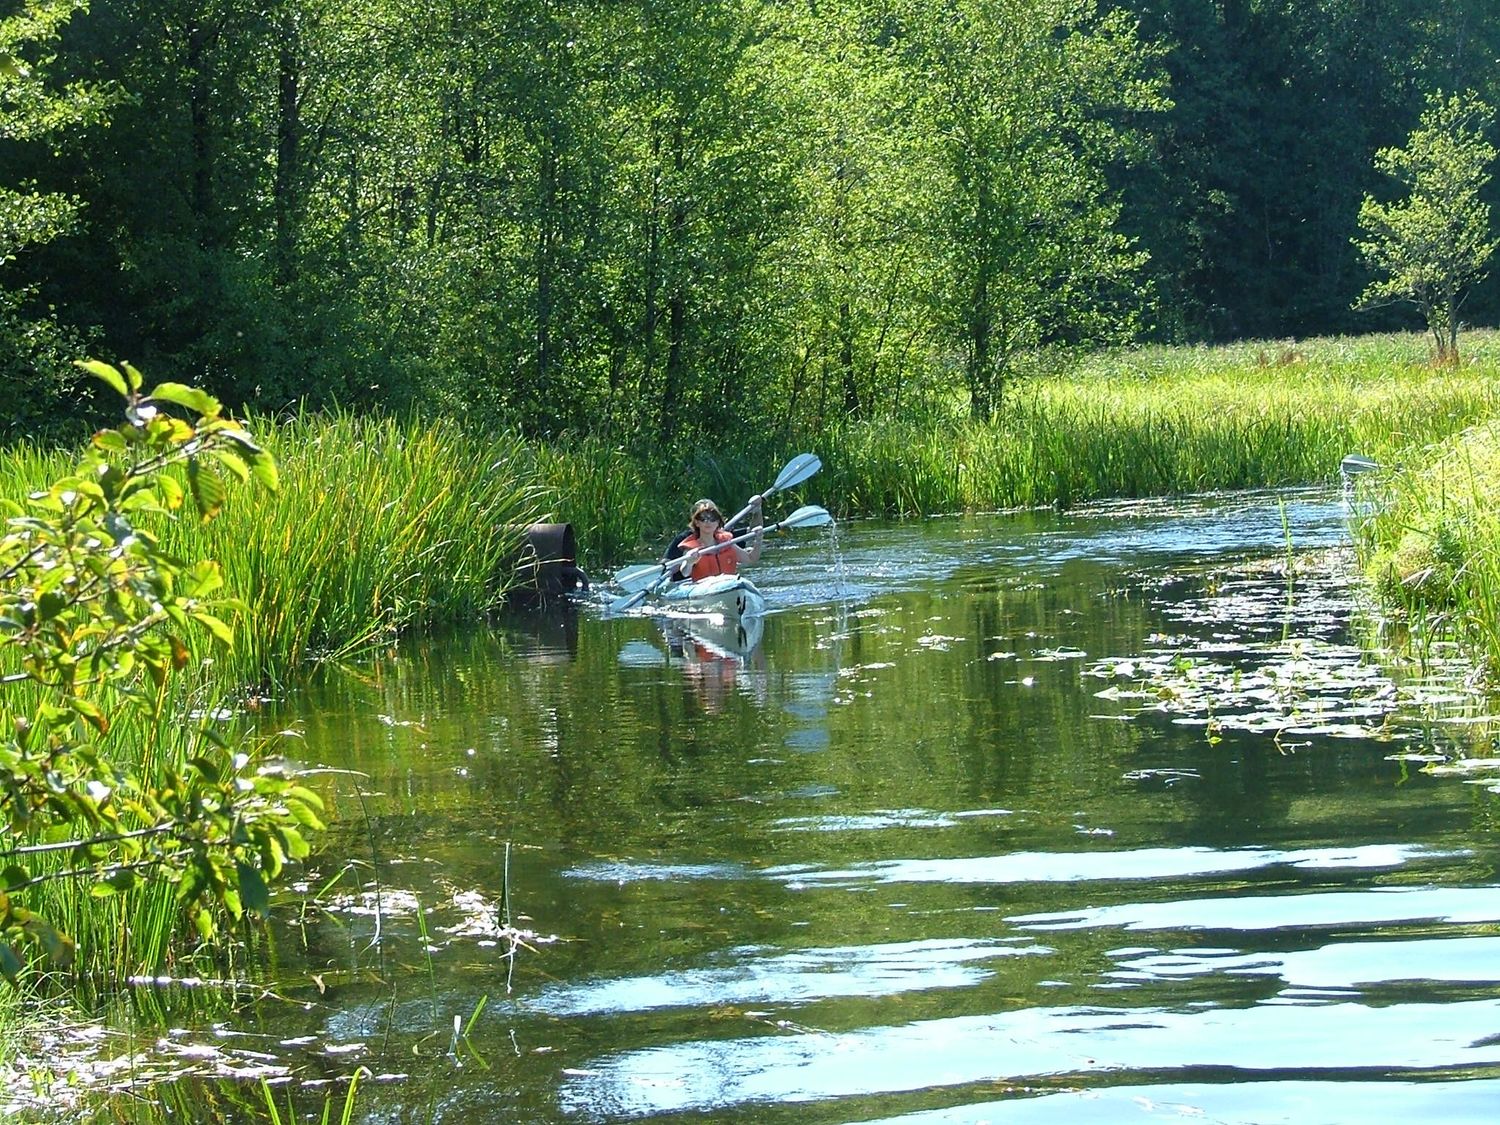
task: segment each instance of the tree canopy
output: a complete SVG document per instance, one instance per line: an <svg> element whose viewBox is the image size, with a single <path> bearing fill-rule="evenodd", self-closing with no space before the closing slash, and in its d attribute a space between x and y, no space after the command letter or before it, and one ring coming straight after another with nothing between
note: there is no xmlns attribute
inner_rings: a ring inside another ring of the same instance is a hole
<svg viewBox="0 0 1500 1125"><path fill-rule="evenodd" d="M1374 152L1403 143L1438 88L1500 96L1500 29L1481 0L707 0L487 0L418 6L297 0L254 6L234 0L25 0L0 39L0 244L0 322L10 326L13 404L0 410L7 433L27 432L45 410L63 351L89 350L204 381L230 405L430 408L545 438L585 431L651 449L686 450L696 429L770 435L964 400L980 416L995 408L1017 367L1058 350L1130 339L1203 340L1332 332L1403 324L1396 309L1359 318L1350 308L1378 273L1355 247L1361 199L1382 190ZM1500 305L1489 285L1475 284L1465 315L1492 317Z"/></svg>
<svg viewBox="0 0 1500 1125"><path fill-rule="evenodd" d="M1382 274L1361 294L1360 307L1377 307L1402 301L1413 305L1422 313L1440 358L1458 358L1459 313L1473 286L1482 279L1489 259L1500 242L1492 236L1489 205L1483 197L1497 149L1485 137L1494 124L1494 112L1472 92L1460 95L1433 94L1406 148L1384 148L1375 154L1376 168L1399 181L1407 194L1387 203L1366 195L1358 216L1365 238L1356 242L1368 263Z"/></svg>

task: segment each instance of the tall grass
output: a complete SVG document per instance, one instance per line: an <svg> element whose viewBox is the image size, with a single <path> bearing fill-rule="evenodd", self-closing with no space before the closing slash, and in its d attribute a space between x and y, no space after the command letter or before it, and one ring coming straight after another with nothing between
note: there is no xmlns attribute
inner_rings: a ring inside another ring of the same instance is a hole
<svg viewBox="0 0 1500 1125"><path fill-rule="evenodd" d="M250 423L252 431L278 459L281 488L275 495L247 487L232 493L217 519L203 527L189 513L152 527L168 550L183 557L216 559L223 568L227 587L250 607L231 654L214 677L226 685L284 679L313 658L342 658L390 640L405 630L482 616L500 604L516 575L525 526L543 514L545 493L537 478L537 456L518 438L506 435L477 438L447 426L339 414ZM0 494L16 497L71 468L72 457L26 444L7 450L0 460Z"/></svg>
<svg viewBox="0 0 1500 1125"><path fill-rule="evenodd" d="M1355 538L1367 571L1385 601L1405 611L1416 635L1414 649L1419 653L1432 638L1453 637L1465 645L1493 682L1500 678L1500 420L1479 424L1439 445L1411 451L1381 481L1378 502L1363 504Z"/></svg>
<svg viewBox="0 0 1500 1125"><path fill-rule="evenodd" d="M819 484L841 513L910 515L970 509L1065 505L1087 500L1336 480L1341 457L1354 450L1381 459L1440 439L1498 412L1494 366L1472 363L1456 369L1434 369L1381 337L1361 350L1341 341L1313 341L1295 348L1151 350L1095 362L1073 375L1017 384L999 415L986 425L959 416L945 428L887 423L849 424L830 436L821 452L827 468ZM1164 363L1171 354L1183 359L1179 368Z"/></svg>
<svg viewBox="0 0 1500 1125"><path fill-rule="evenodd" d="M183 519L161 530L164 543L176 552L220 560L228 587L250 605L246 627L239 631L230 674L238 679L282 678L312 658L342 658L390 640L406 630L483 616L500 602L513 578L525 526L535 520L544 508L532 454L519 439L507 436L478 439L444 427L341 414L251 426L280 463L281 490L275 495L245 492L231 497L219 518L205 528Z"/></svg>

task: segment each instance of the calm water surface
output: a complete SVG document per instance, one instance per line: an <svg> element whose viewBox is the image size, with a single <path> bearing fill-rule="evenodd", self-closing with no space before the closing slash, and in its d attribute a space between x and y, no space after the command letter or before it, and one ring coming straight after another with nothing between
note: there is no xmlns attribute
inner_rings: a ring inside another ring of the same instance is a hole
<svg viewBox="0 0 1500 1125"><path fill-rule="evenodd" d="M308 883L322 907L278 920L267 977L279 996L168 1035L262 1064L315 1109L322 1080L369 1067L357 1108L367 1121L1109 1122L1189 1117L1218 1122L1493 1121L1500 1117L1500 899L1492 792L1420 767L1472 739L1465 694L1438 681L1394 680L1352 643L1345 512L1338 495L1313 491L839 528L836 545L810 532L772 544L756 574L773 607L758 637L692 636L644 616L608 620L593 606L518 616L486 631L413 648L281 704L263 726L288 731L287 754L354 772L324 778L336 824Z"/></svg>

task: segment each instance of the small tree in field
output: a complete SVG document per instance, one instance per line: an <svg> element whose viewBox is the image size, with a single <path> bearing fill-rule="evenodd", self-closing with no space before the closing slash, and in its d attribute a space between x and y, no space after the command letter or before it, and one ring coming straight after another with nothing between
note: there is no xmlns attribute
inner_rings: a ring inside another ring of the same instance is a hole
<svg viewBox="0 0 1500 1125"><path fill-rule="evenodd" d="M1366 238L1354 240L1368 265L1384 277L1371 283L1354 307L1369 309L1405 301L1420 310L1433 337L1440 362L1458 360L1459 312L1472 287L1485 277L1485 265L1499 242L1490 237L1490 207L1481 198L1497 150L1485 137L1494 120L1494 112L1472 92L1454 96L1430 95L1424 112L1405 149L1385 148L1375 154L1376 169L1399 180L1407 189L1406 197L1386 204L1366 195L1358 217Z"/></svg>

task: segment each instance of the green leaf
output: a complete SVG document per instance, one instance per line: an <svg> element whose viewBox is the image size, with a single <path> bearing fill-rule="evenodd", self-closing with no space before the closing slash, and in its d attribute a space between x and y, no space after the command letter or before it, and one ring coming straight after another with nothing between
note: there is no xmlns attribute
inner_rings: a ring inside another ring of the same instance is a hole
<svg viewBox="0 0 1500 1125"><path fill-rule="evenodd" d="M213 451L213 456L223 465L242 483L248 483L249 477L249 468L244 460L234 451L225 448L221 448Z"/></svg>
<svg viewBox="0 0 1500 1125"><path fill-rule="evenodd" d="M0 890L10 891L23 886L30 881L29 871L18 865L10 865L0 875Z"/></svg>
<svg viewBox="0 0 1500 1125"><path fill-rule="evenodd" d="M253 866L243 861L236 861L240 894L244 908L262 917L268 916L270 904L269 890L260 872Z"/></svg>
<svg viewBox="0 0 1500 1125"><path fill-rule="evenodd" d="M295 860L306 859L310 854L310 847L301 833L294 828L284 826L277 829L278 834L282 842L286 854Z"/></svg>
<svg viewBox="0 0 1500 1125"><path fill-rule="evenodd" d="M72 701L73 708L101 734L107 733L110 727L110 721L101 708L91 701L80 697L75 697ZM128 671L128 667L123 670Z"/></svg>
<svg viewBox="0 0 1500 1125"><path fill-rule="evenodd" d="M0 941L0 971L8 980L15 982L24 967L9 943Z"/></svg>
<svg viewBox="0 0 1500 1125"><path fill-rule="evenodd" d="M187 408L203 416L216 417L222 410L222 404L211 395L200 389L173 382L166 382L156 385L149 393L149 397L154 400L170 402Z"/></svg>
<svg viewBox="0 0 1500 1125"><path fill-rule="evenodd" d="M261 485L274 494L279 491L279 473L274 457L269 453L262 451L251 457L250 464L251 473Z"/></svg>
<svg viewBox="0 0 1500 1125"><path fill-rule="evenodd" d="M314 831L323 831L325 826L318 816L308 806L296 801L289 801L287 807L294 819L300 824Z"/></svg>
<svg viewBox="0 0 1500 1125"><path fill-rule="evenodd" d="M221 779L221 771L218 765L209 757L200 755L190 759L189 764L196 768L203 777L212 784L218 784Z"/></svg>
<svg viewBox="0 0 1500 1125"><path fill-rule="evenodd" d="M210 614L202 612L195 612L190 615L202 625L218 640L227 646L233 646L233 630L229 625L220 619Z"/></svg>
<svg viewBox="0 0 1500 1125"><path fill-rule="evenodd" d="M321 812L325 809L325 805L321 797L313 791L302 786L292 786L287 793L287 797L301 802Z"/></svg>
<svg viewBox="0 0 1500 1125"><path fill-rule="evenodd" d="M113 429L105 429L94 434L92 441L95 447L105 452L124 452L128 445L125 437L120 431Z"/></svg>
<svg viewBox="0 0 1500 1125"><path fill-rule="evenodd" d="M113 388L123 397L129 396L124 376L117 369L110 365L96 360L82 360L74 362L76 366L93 375Z"/></svg>
<svg viewBox="0 0 1500 1125"><path fill-rule="evenodd" d="M201 518L205 522L211 520L220 512L226 496L226 492L223 483L212 470L204 467L196 460L188 462L188 476L190 489Z"/></svg>
<svg viewBox="0 0 1500 1125"><path fill-rule="evenodd" d="M49 923L33 915L23 925L28 934L40 943L50 960L57 966L66 967L72 963L76 948L73 939Z"/></svg>
<svg viewBox="0 0 1500 1125"><path fill-rule="evenodd" d="M155 478L154 482L162 497L168 509L175 510L181 507L184 497L184 491L181 485L172 475L162 474Z"/></svg>

